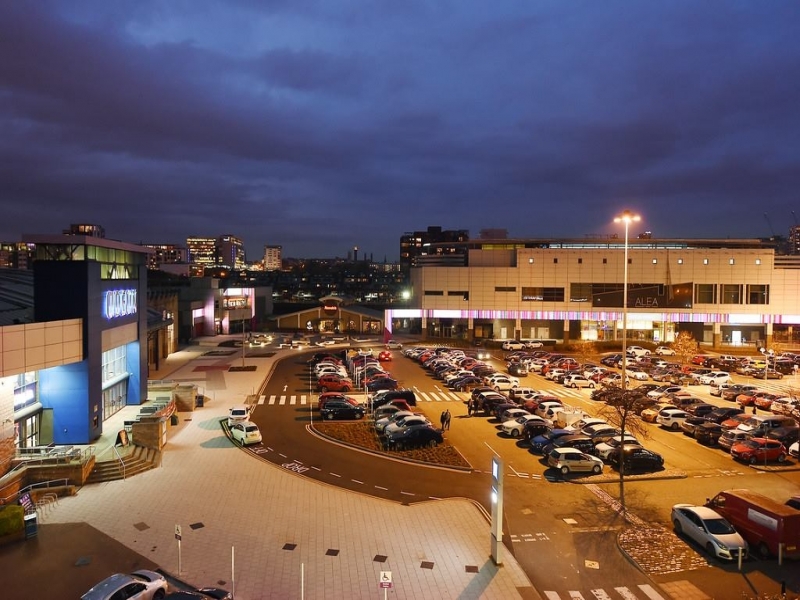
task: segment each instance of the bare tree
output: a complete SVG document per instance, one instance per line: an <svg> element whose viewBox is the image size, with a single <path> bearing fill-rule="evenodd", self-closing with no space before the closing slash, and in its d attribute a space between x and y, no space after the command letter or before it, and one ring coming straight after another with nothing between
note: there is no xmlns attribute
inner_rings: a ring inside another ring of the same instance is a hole
<svg viewBox="0 0 800 600"><path fill-rule="evenodd" d="M691 332L682 331L677 334L675 341L672 343L672 347L683 364L688 363L693 355L697 353L698 345Z"/></svg>
<svg viewBox="0 0 800 600"><path fill-rule="evenodd" d="M596 344L591 340L581 340L571 346L572 351L577 355L581 363L584 364L589 361L590 358L596 354Z"/></svg>
<svg viewBox="0 0 800 600"><path fill-rule="evenodd" d="M623 437L627 432L639 438L646 439L650 433L639 416L639 408L647 395L635 388L627 389L614 384L593 393L593 398L606 404L598 411L609 423L619 428ZM625 444L623 443L618 447L619 457L618 465L619 471L619 498L622 509L626 509L624 488L625 468L623 453Z"/></svg>

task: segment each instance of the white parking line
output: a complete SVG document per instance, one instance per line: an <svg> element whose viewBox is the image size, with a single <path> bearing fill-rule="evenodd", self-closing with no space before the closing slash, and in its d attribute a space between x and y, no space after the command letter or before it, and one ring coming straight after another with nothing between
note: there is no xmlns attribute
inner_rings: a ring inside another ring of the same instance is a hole
<svg viewBox="0 0 800 600"><path fill-rule="evenodd" d="M265 395L260 395L259 397L258 404L261 405L265 403L266 397Z"/></svg>

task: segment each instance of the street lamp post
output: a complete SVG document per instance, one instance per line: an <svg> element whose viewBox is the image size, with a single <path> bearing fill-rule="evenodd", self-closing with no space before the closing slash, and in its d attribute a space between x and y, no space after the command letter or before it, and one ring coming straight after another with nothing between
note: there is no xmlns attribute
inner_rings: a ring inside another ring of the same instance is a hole
<svg viewBox="0 0 800 600"><path fill-rule="evenodd" d="M768 379L769 358L774 356L774 350L770 349L768 350L762 347L760 351L765 358L764 377L765 383Z"/></svg>
<svg viewBox="0 0 800 600"><path fill-rule="evenodd" d="M622 366L623 364L622 384L623 390L627 390L627 313L628 301L627 297L628 291L628 253L629 227L631 223L640 221L641 217L626 209L622 214L614 218L614 223L624 223L624 262L623 269L624 273L623 294L623 329L622 352Z"/></svg>

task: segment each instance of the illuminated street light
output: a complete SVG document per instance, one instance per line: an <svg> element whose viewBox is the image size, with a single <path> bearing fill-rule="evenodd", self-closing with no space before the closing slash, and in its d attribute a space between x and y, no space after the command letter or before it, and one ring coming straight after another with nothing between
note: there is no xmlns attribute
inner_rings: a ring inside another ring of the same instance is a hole
<svg viewBox="0 0 800 600"><path fill-rule="evenodd" d="M625 232L624 243L624 272L623 295L623 329L622 352L622 359L623 371L622 384L623 390L627 390L627 309L628 303L627 299L628 289L628 251L629 229L631 223L640 221L641 217L627 210L625 210L622 214L614 218L615 223L623 223Z"/></svg>

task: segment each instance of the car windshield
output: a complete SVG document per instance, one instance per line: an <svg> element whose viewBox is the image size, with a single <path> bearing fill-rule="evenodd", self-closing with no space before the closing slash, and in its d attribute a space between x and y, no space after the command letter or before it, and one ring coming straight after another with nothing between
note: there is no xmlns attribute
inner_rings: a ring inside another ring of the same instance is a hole
<svg viewBox="0 0 800 600"><path fill-rule="evenodd" d="M721 535L734 534L736 532L729 522L722 518L716 518L704 520L704 523L708 532L715 535Z"/></svg>

